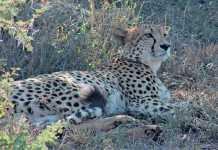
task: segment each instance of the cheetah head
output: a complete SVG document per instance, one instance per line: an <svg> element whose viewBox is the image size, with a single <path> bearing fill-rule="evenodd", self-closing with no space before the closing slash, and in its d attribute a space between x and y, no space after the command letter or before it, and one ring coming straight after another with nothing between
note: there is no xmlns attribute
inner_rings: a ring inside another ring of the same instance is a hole
<svg viewBox="0 0 218 150"><path fill-rule="evenodd" d="M140 26L127 29L123 29L117 28L119 29L114 30L114 35L119 39L120 39L124 46L122 50L122 57L148 65L152 68L155 73L156 73L160 66L163 61L170 57L170 45L168 41L167 43L167 38L169 30L169 27L156 25L148 26L144 25L140 25Z"/></svg>

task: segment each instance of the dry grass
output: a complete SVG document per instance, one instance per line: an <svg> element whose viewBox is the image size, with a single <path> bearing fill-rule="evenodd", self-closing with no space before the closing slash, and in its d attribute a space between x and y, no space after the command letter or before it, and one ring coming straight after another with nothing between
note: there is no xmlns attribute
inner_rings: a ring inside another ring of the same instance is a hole
<svg viewBox="0 0 218 150"><path fill-rule="evenodd" d="M179 54L174 53L172 59L168 62L167 62L163 68L163 72L161 76L171 90L173 95L175 99L188 100L201 102L210 102L208 103L214 106L217 106L216 101L218 94L218 82L217 78L218 72L218 60L217 62L218 54L218 45L211 45L201 48L188 48L181 50Z"/></svg>
<svg viewBox="0 0 218 150"><path fill-rule="evenodd" d="M214 149L218 147L218 110L218 62L217 27L217 14L218 2L210 0L206 1L202 0L198 1L168 0L163 1L155 0L146 0L138 9L143 11L140 15L145 23L153 23L170 24L172 28L171 38L173 47L172 58L167 61L162 67L159 74L170 90L172 95L172 103L184 104L184 107L178 110L176 119L170 121L166 124L160 124L162 128L162 132L154 142L153 137L146 137L138 138L128 136L127 129L139 126L143 122L133 122L122 125L108 132L100 132L95 135L90 137L86 143L81 144L75 143L74 138L79 138L72 135L70 139L63 139L59 142L65 145L64 149L140 149ZM89 55L88 61L93 62L99 57L100 61L95 63L98 64L107 61L109 53L106 49L110 49L116 47L111 35L111 27L117 24L118 22L123 24L123 26L132 25L139 22L140 18L134 19L134 9L125 8L121 9L105 7L104 9L91 11L96 16L90 20L86 19L92 26L91 33L86 31L79 35L70 29L77 30L77 25L83 24L84 19L79 14L70 8L76 7L66 2L57 1L60 3L52 5L47 13L38 20L38 23L45 21L47 16L51 16L51 22L47 22L47 27L43 24L37 27L40 31L35 38L34 49L32 53L23 51L16 45L16 41L11 37L5 37L7 42L0 45L0 50L1 58L6 59L8 68L15 67L21 67L19 78L23 78L35 74L46 73L60 70L79 69L85 69L90 68L89 63L86 59ZM72 18L79 24L72 24ZM58 145L52 149L61 149ZM87 45L91 46L92 50L88 49ZM187 105L187 102L192 102L192 105ZM84 25L84 31L87 27ZM66 34L68 39L64 38ZM203 21L202 25L198 24ZM61 30L63 26L65 30Z"/></svg>
<svg viewBox="0 0 218 150"><path fill-rule="evenodd" d="M182 49L178 53L174 53L174 54L171 60L164 65L163 69L162 78L166 83L171 91L174 102L192 102L193 105L180 110L177 114L178 116L177 120L173 124L174 128L170 128L172 134L168 137L175 137L176 135L175 129L178 129L178 124L180 128L183 123L183 127L179 129L183 129L178 135L186 136L185 138L186 142L189 146L197 144L198 146L195 148L186 147L189 149L200 149L207 146L212 149L218 146L214 143L217 143L218 129L217 131L218 123L218 100L218 79L217 81L218 73L218 60L217 62L218 54L218 45L211 44L211 45L200 48L195 47ZM184 129L189 131L188 133L184 134ZM192 128L186 128L186 125L191 126L192 124ZM191 138L194 141L190 141ZM175 146L175 139L174 144Z"/></svg>
<svg viewBox="0 0 218 150"><path fill-rule="evenodd" d="M153 137L146 137L146 135L141 138L131 137L127 135L128 127L139 126L139 123L133 123L122 125L118 128L106 133L99 133L95 136L90 138L85 145L83 144L69 144L77 147L77 149L150 149L214 149L218 147L217 143L218 129L218 91L217 77L218 73L217 50L217 45L211 45L200 48L186 48L180 51L180 54L174 52L171 60L165 64L164 64L162 69L159 73L166 84L172 92L172 102L182 106L177 112L177 118L170 121L166 124L161 124L162 128L162 132L154 142ZM185 103L187 102L191 102L193 104Z"/></svg>

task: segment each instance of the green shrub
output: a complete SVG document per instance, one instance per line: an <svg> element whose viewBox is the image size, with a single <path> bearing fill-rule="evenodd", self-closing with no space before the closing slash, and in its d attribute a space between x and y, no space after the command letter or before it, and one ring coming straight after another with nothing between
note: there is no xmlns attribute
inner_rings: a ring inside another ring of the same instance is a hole
<svg viewBox="0 0 218 150"><path fill-rule="evenodd" d="M29 124L26 119L24 115L11 115L13 105L9 102L8 97L8 95L10 91L10 82L13 81L12 77L16 75L16 69L12 69L9 73L4 68L4 64L0 64L0 118L0 149L5 150L12 150L10 149L19 150L24 150L28 149L33 150L43 150L47 149L47 144L54 145L56 142L56 135L57 133L62 131L63 123L59 122L51 126L47 126L47 128L41 131L37 131L37 130L29 126Z"/></svg>
<svg viewBox="0 0 218 150"><path fill-rule="evenodd" d="M15 75L15 70L13 69L12 68L11 72L6 72L5 67L4 69L4 64L0 62L0 117L1 119L4 115L5 117L6 109L7 108L13 107L12 106L12 105L7 99L7 95L9 94L10 88L10 84L9 84L12 80L13 82L12 76Z"/></svg>
<svg viewBox="0 0 218 150"><path fill-rule="evenodd" d="M119 2L115 1L111 4L104 2L97 2L100 8L91 7L95 1L90 1L89 6L85 7L81 7L82 3L77 3L73 0L55 0L42 7L38 1L34 1L33 9L30 9L32 3L28 2L25 6L25 9L21 9L17 15L17 20L15 23L21 22L26 24L25 27L29 27L22 34L28 34L28 36L31 40L32 51L23 51L23 46L27 48L25 42L21 45L19 41L14 41L12 37L8 35L7 28L4 28L4 37L3 35L4 44L0 45L0 53L3 58L7 60L7 68L14 67L20 68L19 74L19 78L25 78L34 75L62 70L79 70L96 68L96 66L110 60L111 54L115 52L119 44L113 39L111 30L113 26L122 26L126 27L139 23L142 19L136 9L140 9L134 2L130 1Z"/></svg>
<svg viewBox="0 0 218 150"><path fill-rule="evenodd" d="M60 122L54 124L50 126L47 126L46 129L42 130L42 131L29 127L24 116L19 116L21 117L10 118L10 120L8 124L2 128L0 130L0 149L7 150L12 150L10 149L19 150L27 150L25 149L32 150L44 150L48 149L48 146L54 146L57 142L57 138L56 134L63 131L62 130L63 124Z"/></svg>
<svg viewBox="0 0 218 150"><path fill-rule="evenodd" d="M8 31L8 33L12 36L19 42L23 44L26 50L31 51L33 47L32 46L31 41L32 43L32 37L30 36L28 36L28 30L31 25L33 20L30 17L28 20L24 20L20 19L18 21L20 11L24 8L27 3L29 3L29 0L10 1L6 0L0 0L0 28L4 28L3 29Z"/></svg>

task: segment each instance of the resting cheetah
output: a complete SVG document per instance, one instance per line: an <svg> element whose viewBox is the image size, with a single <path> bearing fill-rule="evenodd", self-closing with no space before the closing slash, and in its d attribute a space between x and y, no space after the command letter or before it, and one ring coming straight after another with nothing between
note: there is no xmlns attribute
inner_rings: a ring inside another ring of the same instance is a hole
<svg viewBox="0 0 218 150"><path fill-rule="evenodd" d="M156 25L154 26L150 26L140 25L140 26L128 29L122 29L118 28L114 30L114 35L117 39L121 40L124 45L121 49L122 53L108 65L102 67L95 71L65 71L41 75L24 80L13 82L12 91L10 98L14 106L15 113L25 113L32 123L37 123L54 122L60 119L65 118L74 122L75 123L79 123L85 120L106 115L110 115L128 112L133 115L138 114L142 114L148 116L161 116L173 113L173 107L165 100L170 98L169 92L162 82L158 79L156 74L162 62L166 60L170 55L170 45L166 40L167 32L168 34L167 28Z"/></svg>

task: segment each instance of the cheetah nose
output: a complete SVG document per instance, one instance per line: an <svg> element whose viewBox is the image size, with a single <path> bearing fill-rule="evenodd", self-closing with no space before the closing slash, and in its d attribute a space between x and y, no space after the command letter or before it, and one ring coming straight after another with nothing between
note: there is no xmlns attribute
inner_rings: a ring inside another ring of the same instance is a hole
<svg viewBox="0 0 218 150"><path fill-rule="evenodd" d="M167 49L171 46L168 44L161 44L160 47L165 50L169 50Z"/></svg>

